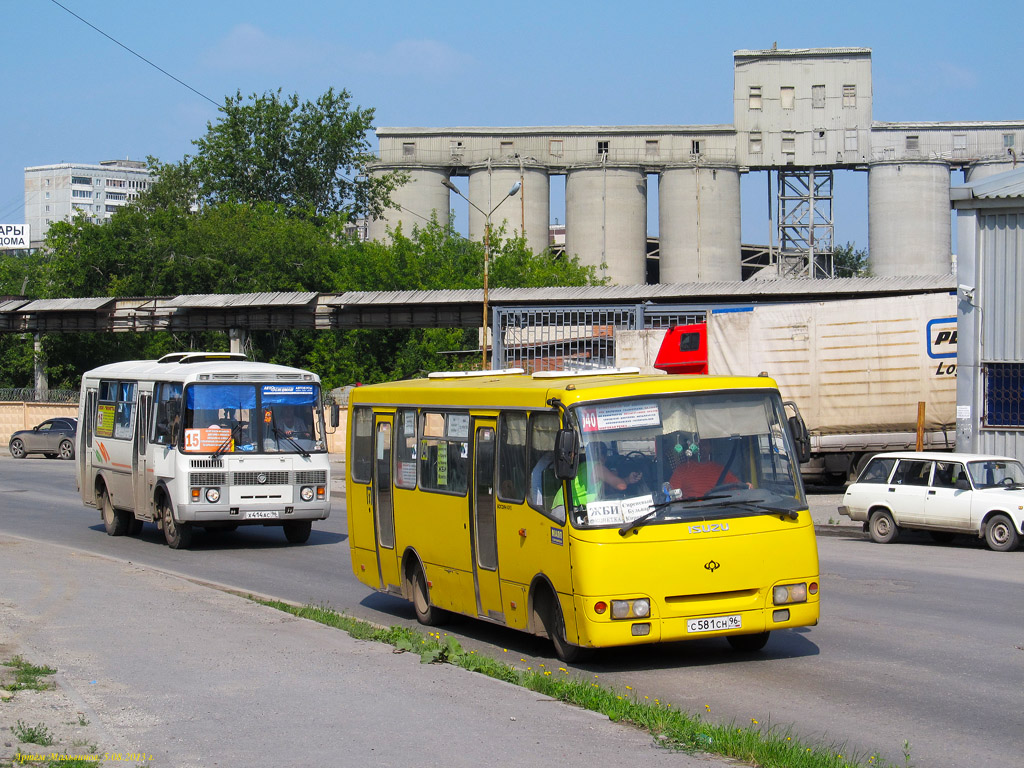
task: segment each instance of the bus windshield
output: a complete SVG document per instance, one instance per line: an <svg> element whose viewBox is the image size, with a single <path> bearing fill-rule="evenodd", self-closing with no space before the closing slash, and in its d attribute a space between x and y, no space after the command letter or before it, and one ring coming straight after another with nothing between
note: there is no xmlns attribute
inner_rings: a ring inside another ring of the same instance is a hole
<svg viewBox="0 0 1024 768"><path fill-rule="evenodd" d="M212 383L199 382L185 388L184 429L184 451L198 453L246 453L250 452L301 453L326 451L325 430L319 385L280 383L268 384Z"/></svg>
<svg viewBox="0 0 1024 768"><path fill-rule="evenodd" d="M615 526L628 530L642 524L718 519L765 514L796 516L796 512L806 506L797 460L778 393L771 391L731 391L628 399L576 406L574 412L583 439L577 476L571 483L572 501L569 516L576 528Z"/></svg>

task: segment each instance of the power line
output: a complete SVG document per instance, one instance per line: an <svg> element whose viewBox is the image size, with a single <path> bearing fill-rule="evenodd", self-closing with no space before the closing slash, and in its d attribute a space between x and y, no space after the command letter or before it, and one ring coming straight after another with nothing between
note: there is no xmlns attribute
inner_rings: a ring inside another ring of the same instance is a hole
<svg viewBox="0 0 1024 768"><path fill-rule="evenodd" d="M122 43L69 9L56 0L51 0L51 2L59 7L122 48L197 95L205 99L215 106L219 108L221 105L212 99L165 70L156 64Z"/></svg>

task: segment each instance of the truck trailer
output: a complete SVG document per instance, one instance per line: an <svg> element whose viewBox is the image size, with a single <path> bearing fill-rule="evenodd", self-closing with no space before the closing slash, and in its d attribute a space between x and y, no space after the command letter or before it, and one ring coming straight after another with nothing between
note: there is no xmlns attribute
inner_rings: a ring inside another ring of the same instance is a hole
<svg viewBox="0 0 1024 768"><path fill-rule="evenodd" d="M923 420L923 447L928 450L953 450L955 438L956 380L956 298L954 293L930 293L905 296L745 306L709 310L705 323L616 333L616 366L638 366L645 372L745 375L765 373L777 381L784 398L796 404L811 434L811 459L801 467L804 479L810 482L844 482L855 477L871 456L882 451L915 449L920 403L924 403Z"/></svg>

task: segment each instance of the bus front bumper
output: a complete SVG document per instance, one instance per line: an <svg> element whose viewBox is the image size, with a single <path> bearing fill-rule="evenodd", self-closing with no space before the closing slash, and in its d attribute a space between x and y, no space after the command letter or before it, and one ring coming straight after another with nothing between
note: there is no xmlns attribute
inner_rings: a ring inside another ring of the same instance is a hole
<svg viewBox="0 0 1024 768"><path fill-rule="evenodd" d="M324 520L330 515L330 499L325 502L295 505L268 504L248 505L244 507L233 507L226 505L202 503L179 504L175 510L175 517L178 521L199 524L221 522L244 525L249 524L273 525L298 520Z"/></svg>
<svg viewBox="0 0 1024 768"><path fill-rule="evenodd" d="M711 637L757 633L817 624L820 605L815 601L734 612L710 613L703 616L615 620L595 617L587 613L583 600L577 597L576 611L579 634L577 644L586 647L609 647L680 641Z"/></svg>

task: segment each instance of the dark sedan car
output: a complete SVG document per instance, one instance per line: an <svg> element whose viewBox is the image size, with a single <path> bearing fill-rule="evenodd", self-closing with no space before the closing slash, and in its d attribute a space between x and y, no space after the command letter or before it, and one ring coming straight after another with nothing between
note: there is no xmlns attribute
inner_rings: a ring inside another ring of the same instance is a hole
<svg viewBox="0 0 1024 768"><path fill-rule="evenodd" d="M9 444L10 453L15 459L20 459L31 453L42 453L48 458L74 459L75 453L75 440L78 419L74 418L54 418L45 421L31 429L16 431L11 437Z"/></svg>

